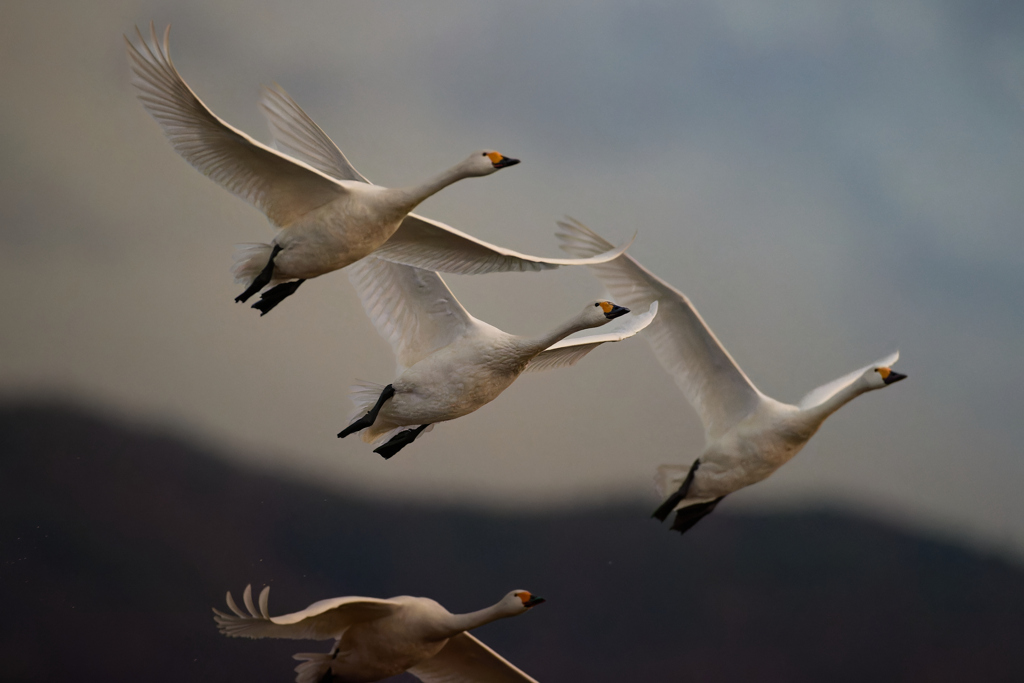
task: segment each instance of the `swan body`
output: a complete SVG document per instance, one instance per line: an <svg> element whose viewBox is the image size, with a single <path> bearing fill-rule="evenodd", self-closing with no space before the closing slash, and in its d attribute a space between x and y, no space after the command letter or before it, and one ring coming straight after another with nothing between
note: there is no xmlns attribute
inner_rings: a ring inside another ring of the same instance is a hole
<svg viewBox="0 0 1024 683"><path fill-rule="evenodd" d="M264 588L258 599L258 610L252 599L251 586L247 586L242 598L248 613L239 608L229 592L225 598L231 614L214 609L214 618L221 632L230 637L335 640L334 646L328 653L301 653L294 658L304 662L296 668L296 683L362 683L381 680L408 671L426 683L526 683L534 680L468 633L472 629L500 619L523 614L545 600L522 590L512 591L492 607L466 614L453 614L430 598L405 596L383 599L349 596L318 601L300 612L273 617L268 612L269 586Z"/></svg>
<svg viewBox="0 0 1024 683"><path fill-rule="evenodd" d="M655 480L664 502L654 515L663 521L673 509L678 512L672 528L683 533L714 508L725 495L763 480L795 456L818 430L826 418L857 395L883 388L906 377L889 369L898 360L898 352L813 390L796 405L784 404L760 392L723 347L686 296L646 269L626 253L612 261L592 266L599 280L615 298L633 307L660 303L659 314L645 334L661 365L669 372L700 416L705 429L706 444L703 453L690 465L661 465ZM559 222L562 247L572 255L586 255L602 251L607 242L582 223Z"/></svg>
<svg viewBox="0 0 1024 683"><path fill-rule="evenodd" d="M606 301L589 302L581 313L545 335L534 339L509 334L473 317L463 308L437 273L372 257L362 260L348 271L366 311L382 336L390 342L398 361L397 378L387 387L364 382L353 394L357 407L370 412L356 419L338 436L342 437L361 430L363 440L371 443L402 427L419 426L415 434L406 433L406 445L430 425L464 416L495 399L527 369L539 370L571 365L602 343L629 338L648 325L657 313L657 305L650 305L642 315L629 316L605 334L567 338L574 333L605 325L630 311ZM386 444L375 451L387 458L396 453Z"/></svg>
<svg viewBox="0 0 1024 683"><path fill-rule="evenodd" d="M340 150L282 89L265 89L261 105L278 145L292 154L266 146L220 119L195 95L176 70L169 55L169 25L160 42L152 25L148 43L137 28L138 46L126 38L127 52L140 101L162 128L177 152L189 163L229 191L259 208L280 231L270 244L244 244L236 250L233 272L237 281L248 287L235 301L245 301L268 286L255 306L263 315L295 291L302 282L349 265L388 246L380 255L412 265L460 273L478 273L508 270L534 270L586 263L570 259L542 259L488 244L434 221L409 214L419 203L449 185L465 178L486 176L519 162L492 150L478 150L457 165L417 185L404 188L388 188L372 185L352 167Z"/></svg>

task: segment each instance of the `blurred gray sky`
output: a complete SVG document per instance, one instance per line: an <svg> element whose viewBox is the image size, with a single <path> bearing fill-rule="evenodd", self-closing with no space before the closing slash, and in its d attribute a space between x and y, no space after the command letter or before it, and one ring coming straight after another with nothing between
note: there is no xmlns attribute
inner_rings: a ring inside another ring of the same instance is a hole
<svg viewBox="0 0 1024 683"><path fill-rule="evenodd" d="M615 241L640 230L631 254L687 294L759 388L793 402L811 388L899 348L908 383L857 400L830 419L808 447L770 480L730 498L730 506L833 502L1024 553L1023 335L1024 329L1024 5L989 0L696 1L348 2L27 2L0 5L0 288L4 293L0 367L3 397L66 395L103 410L183 430L251 462L317 481L387 496L475 502L519 508L644 495L656 504L650 478L657 463L693 460L704 442L696 416L639 339L601 348L574 368L524 377L498 400L473 415L443 425L387 463L360 441L334 438L352 411L347 389L356 377L385 382L394 375L392 355L364 315L343 273L320 277L266 318L231 301L239 289L228 274L233 243L268 240L273 232L262 215L194 171L176 155L133 96L121 36L136 25L172 23L171 52L185 79L217 114L264 141L270 137L255 105L262 82L282 84L371 180L387 185L409 184L449 166L480 146L496 148L525 162L492 178L461 182L424 203L420 212L485 239L529 252L557 255L553 221L569 213ZM601 290L585 269L447 279L473 314L512 333L538 334L560 322Z"/></svg>

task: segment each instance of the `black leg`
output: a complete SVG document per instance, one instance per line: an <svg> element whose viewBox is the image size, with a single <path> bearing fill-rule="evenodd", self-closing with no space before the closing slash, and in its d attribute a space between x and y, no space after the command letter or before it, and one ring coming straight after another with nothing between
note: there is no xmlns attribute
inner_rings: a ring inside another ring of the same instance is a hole
<svg viewBox="0 0 1024 683"><path fill-rule="evenodd" d="M253 304L252 308L261 311L261 317L272 309L283 300L295 292L306 279L300 279L294 281L280 284L263 293L259 301Z"/></svg>
<svg viewBox="0 0 1024 683"><path fill-rule="evenodd" d="M373 451L379 454L385 459L389 459L406 446L412 443L420 433L430 425L426 424L418 427L400 432L391 438L388 442Z"/></svg>
<svg viewBox="0 0 1024 683"><path fill-rule="evenodd" d="M265 267L256 277L251 284L242 294L235 298L235 303L245 302L269 283L272 279L274 268L274 259L282 249L279 245L275 245L271 255Z"/></svg>
<svg viewBox="0 0 1024 683"><path fill-rule="evenodd" d="M677 505L685 499L692 484L696 472L700 463L699 458L692 465L684 481L677 491L666 499L651 516L663 522Z"/></svg>
<svg viewBox="0 0 1024 683"><path fill-rule="evenodd" d="M698 522L713 511L718 504L724 497L723 496L708 502L696 504L687 506L679 510L673 523L671 529L677 531L682 534L691 528Z"/></svg>
<svg viewBox="0 0 1024 683"><path fill-rule="evenodd" d="M372 426L376 419L380 410L385 402L392 397L395 393L393 386L389 383L383 390L375 405L361 418L352 423L338 434L338 438L343 438L351 434Z"/></svg>

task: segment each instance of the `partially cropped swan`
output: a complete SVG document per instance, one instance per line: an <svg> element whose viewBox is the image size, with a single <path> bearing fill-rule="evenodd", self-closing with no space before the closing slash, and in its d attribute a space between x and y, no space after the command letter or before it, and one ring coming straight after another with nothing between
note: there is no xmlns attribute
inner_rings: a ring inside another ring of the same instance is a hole
<svg viewBox="0 0 1024 683"><path fill-rule="evenodd" d="M239 609L229 591L225 599L233 615L213 609L220 632L232 637L293 639L298 640L335 640L334 646L329 652L296 654L294 658L304 662L296 667L297 683L360 683L381 680L407 671L426 683L524 683L537 682L467 632L499 619L523 614L545 600L522 590L512 591L493 606L467 614L453 614L433 600L421 597L402 596L386 599L352 596L321 600L298 612L271 618L268 611L269 586L263 589L258 599L258 610L252 599L251 586L247 586L242 598L249 614Z"/></svg>
<svg viewBox="0 0 1024 683"><path fill-rule="evenodd" d="M645 313L627 318L607 333L566 339L572 333L605 325L630 311L605 300L588 303L580 314L541 337L533 339L511 335L471 316L460 304L437 273L369 257L349 268L349 275L373 324L394 349L398 364L397 379L387 386L363 382L353 393L354 403L368 413L354 420L338 436L342 438L361 430L365 442L381 440L394 430L407 426L416 426L398 433L374 451L388 459L435 422L451 420L469 414L499 396L524 370L538 370L571 365L602 343L626 339L650 324L658 309L653 303Z"/></svg>
<svg viewBox="0 0 1024 683"><path fill-rule="evenodd" d="M137 27L138 47L126 38L133 79L143 105L163 129L176 151L199 171L265 213L273 225L281 229L271 244L239 245L233 269L237 281L249 286L235 300L242 303L271 284L253 307L265 314L308 279L342 268L386 246L378 255L400 262L448 272L475 273L509 270L537 270L581 263L570 259L545 259L522 254L483 242L436 222L408 214L421 201L460 179L488 175L519 162L492 150L479 150L452 168L413 187L391 189L371 184L353 168L337 147L282 90L266 90L261 106L281 147L295 155L291 156L262 144L215 116L180 77L169 56L168 26L161 43L151 23L151 40L148 44Z"/></svg>
<svg viewBox="0 0 1024 683"><path fill-rule="evenodd" d="M663 522L673 510L678 510L672 528L683 533L712 511L725 495L763 480L794 456L809 440L829 415L860 394L885 387L906 378L889 367L898 359L898 352L811 391L796 405L783 404L761 393L731 358L686 296L650 272L626 253L612 261L592 267L611 295L633 307L660 303L659 314L645 334L663 368L669 372L698 413L705 428L706 444L704 452L690 465L661 465L656 478L658 489L666 499L653 515ZM579 222L560 222L562 247L573 256L602 252L608 242Z"/></svg>

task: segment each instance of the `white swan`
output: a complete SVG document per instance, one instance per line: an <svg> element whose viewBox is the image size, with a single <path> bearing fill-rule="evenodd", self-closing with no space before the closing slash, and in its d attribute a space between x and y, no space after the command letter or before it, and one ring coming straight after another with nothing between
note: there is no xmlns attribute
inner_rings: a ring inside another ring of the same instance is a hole
<svg viewBox="0 0 1024 683"><path fill-rule="evenodd" d="M660 494L667 498L653 515L662 521L674 510L678 510L672 528L683 533L712 511L725 495L765 479L794 456L820 427L825 419L847 402L868 391L884 388L907 377L889 368L898 358L898 352L809 392L796 406L782 403L762 394L740 369L697 312L686 296L643 267L627 253L610 262L593 266L596 275L614 297L634 307L660 302L659 314L645 334L663 368L669 372L698 413L705 428L706 450L689 466L661 465L656 479ZM562 247L573 256L603 252L606 241L581 223L559 222Z"/></svg>
<svg viewBox="0 0 1024 683"><path fill-rule="evenodd" d="M417 426L397 434L374 451L388 459L434 423L467 415L493 400L525 370L538 370L571 365L602 343L623 340L649 325L658 310L655 303L644 314L627 317L609 333L566 339L572 333L604 325L630 311L605 300L588 303L580 314L541 338L533 339L510 335L471 316L460 304L437 273L369 257L352 266L348 272L367 313L380 334L391 344L398 361L397 380L386 386L366 382L354 388L353 400L366 414L353 420L338 436L342 438L361 430L363 441L383 440L390 432L404 426Z"/></svg>
<svg viewBox="0 0 1024 683"><path fill-rule="evenodd" d="M426 683L524 683L537 682L467 632L498 619L523 614L545 600L522 590L512 591L494 606L466 614L453 614L429 598L405 596L383 599L352 596L321 600L298 612L271 618L268 611L269 585L263 589L258 600L258 610L252 599L251 586L247 586L242 597L249 614L241 611L228 591L226 601L233 615L214 609L215 620L221 632L232 637L293 639L298 640L336 640L329 653L301 653L293 657L304 662L297 667L296 683L360 683L380 680L407 671Z"/></svg>
<svg viewBox="0 0 1024 683"><path fill-rule="evenodd" d="M161 43L151 23L151 40L148 44L137 27L138 47L125 37L135 87L144 106L163 129L176 151L198 170L265 213L274 226L282 229L271 244L239 245L233 270L237 281L249 285L235 302L244 302L268 285L273 285L254 306L263 315L296 290L303 281L345 267L388 244L384 257L418 266L460 273L477 273L506 270L535 270L582 263L569 259L541 259L488 244L433 221L407 215L426 198L460 179L487 175L519 162L494 151L480 150L447 171L413 187L392 189L371 185L349 163L333 143L283 91L265 91L262 107L280 144L300 158L293 157L262 144L220 119L195 95L176 70L169 56L169 25Z"/></svg>

